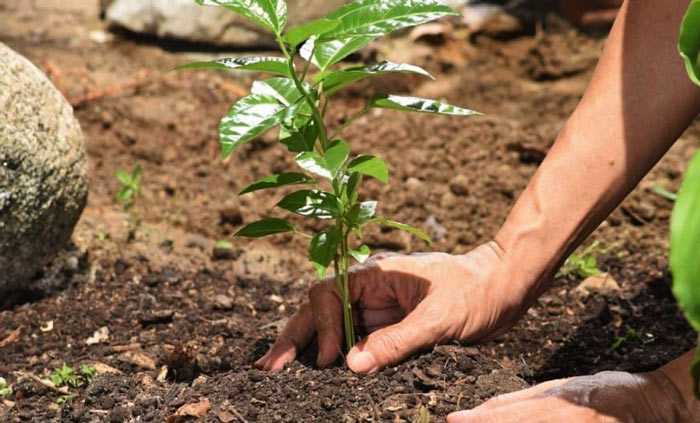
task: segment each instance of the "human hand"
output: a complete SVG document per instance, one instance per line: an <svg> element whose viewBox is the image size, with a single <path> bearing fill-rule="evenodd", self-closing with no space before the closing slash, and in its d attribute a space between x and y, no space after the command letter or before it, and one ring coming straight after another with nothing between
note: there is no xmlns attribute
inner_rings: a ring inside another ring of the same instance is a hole
<svg viewBox="0 0 700 423"><path fill-rule="evenodd" d="M347 363L352 371L370 373L400 361L416 351L453 340L472 342L482 341L497 335L510 328L526 308L522 305L529 289L515 279L526 272L512 272L507 263L507 254L494 242L483 245L465 255L454 256L442 253L425 253L409 255L378 255L353 269L350 276L350 291L355 313L355 325L370 334L358 343L347 355ZM268 353L255 363L257 367L267 370L280 370L296 356L317 334L319 351L317 362L318 366L327 366L334 362L340 354L343 338L341 301L332 281L327 280L312 287L309 294L310 299L292 316Z"/></svg>
<svg viewBox="0 0 700 423"><path fill-rule="evenodd" d="M447 423L562 423L656 423L660 422L679 423L688 423L693 422L681 395L671 380L659 371L637 375L621 372L603 372L592 376L578 377L548 382L529 389L497 397L472 410L453 413L448 416Z"/></svg>

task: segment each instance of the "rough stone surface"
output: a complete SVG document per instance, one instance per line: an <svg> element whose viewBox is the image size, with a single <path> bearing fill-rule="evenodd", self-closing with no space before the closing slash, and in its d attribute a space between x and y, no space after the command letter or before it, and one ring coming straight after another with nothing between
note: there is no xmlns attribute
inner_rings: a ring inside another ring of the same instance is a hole
<svg viewBox="0 0 700 423"><path fill-rule="evenodd" d="M111 26L126 29L135 33L153 35L163 38L178 39L191 42L252 47L276 46L274 37L261 28L231 12L219 7L197 5L194 0L101 0L102 14ZM325 16L328 12L345 3L345 0L297 0L288 2L289 25L295 25Z"/></svg>
<svg viewBox="0 0 700 423"><path fill-rule="evenodd" d="M0 42L0 293L20 287L39 272L69 240L73 229L86 203L88 191L87 162L81 130L70 106L41 71L30 62Z"/></svg>

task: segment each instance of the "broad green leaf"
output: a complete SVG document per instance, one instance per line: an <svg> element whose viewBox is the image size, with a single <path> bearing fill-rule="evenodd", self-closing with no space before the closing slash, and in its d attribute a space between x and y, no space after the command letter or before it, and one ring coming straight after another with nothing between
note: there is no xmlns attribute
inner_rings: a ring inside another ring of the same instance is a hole
<svg viewBox="0 0 700 423"><path fill-rule="evenodd" d="M201 5L219 6L232 11L246 18L278 35L282 33L287 20L287 9L285 0L195 0Z"/></svg>
<svg viewBox="0 0 700 423"><path fill-rule="evenodd" d="M251 94L274 97L281 103L287 106L294 104L301 99L302 95L298 90L293 80L289 78L271 78L264 80L254 82L251 88Z"/></svg>
<svg viewBox="0 0 700 423"><path fill-rule="evenodd" d="M242 70L267 73L290 77L289 67L286 60L278 57L250 57L248 58L227 58L211 61L205 61L190 63L176 67L175 70L196 69L223 69Z"/></svg>
<svg viewBox="0 0 700 423"><path fill-rule="evenodd" d="M290 44L293 51L300 44L313 36L318 36L333 29L339 25L340 21L337 20L325 19L326 18L317 20L289 29L283 39Z"/></svg>
<svg viewBox="0 0 700 423"><path fill-rule="evenodd" d="M685 63L687 71L690 77L695 84L700 85L700 0L693 0L688 7L686 14L682 22L678 48L681 55Z"/></svg>
<svg viewBox="0 0 700 423"><path fill-rule="evenodd" d="M311 217L319 219L330 219L339 216L342 212L342 205L337 197L330 193L314 190L302 190L289 194L276 205L281 208L303 216Z"/></svg>
<svg viewBox="0 0 700 423"><path fill-rule="evenodd" d="M350 68L330 73L325 76L323 88L326 94L330 95L350 84L369 77L381 75L389 73L412 73L422 75L434 79L431 74L420 67L408 64L398 64L386 61L376 64L367 66L355 67Z"/></svg>
<svg viewBox="0 0 700 423"><path fill-rule="evenodd" d="M297 164L303 169L309 172L330 180L333 180L333 174L328 167L324 158L312 152L305 152L298 155L296 159Z"/></svg>
<svg viewBox="0 0 700 423"><path fill-rule="evenodd" d="M290 172L291 173L285 173L273 175L263 178L251 184L241 191L238 195L243 195L252 192L264 189L275 188L283 186L291 185L306 184L314 182L314 179L303 174Z"/></svg>
<svg viewBox="0 0 700 423"><path fill-rule="evenodd" d="M673 290L679 304L684 311L691 324L696 330L700 331L700 259L698 259L698 246L700 246L700 152L698 152L691 162L685 177L672 213L670 244L670 265L673 276Z"/></svg>
<svg viewBox="0 0 700 423"><path fill-rule="evenodd" d="M371 253L370 249L367 245L363 245L357 249L349 251L350 256L351 256L356 259L359 263L364 263L369 257Z"/></svg>
<svg viewBox="0 0 700 423"><path fill-rule="evenodd" d="M339 246L342 240L342 231L335 226L334 226L327 231L316 234L313 238L310 245L309 252L310 258L313 265L316 269L320 278L324 277L327 269L336 255Z"/></svg>
<svg viewBox="0 0 700 423"><path fill-rule="evenodd" d="M326 164L326 168L330 171L332 175L335 175L348 158L350 152L350 148L347 142L340 140L336 140L330 144L324 153L324 159Z"/></svg>
<svg viewBox="0 0 700 423"><path fill-rule="evenodd" d="M220 142L222 150L222 155L225 159L239 146L259 136L282 121L291 110L282 104L274 96L252 94L238 101L221 121L219 127Z"/></svg>
<svg viewBox="0 0 700 423"><path fill-rule="evenodd" d="M350 37L334 40L318 42L312 37L301 47L300 54L305 60L310 61L320 69L324 71L332 65L342 60L354 52L364 47L372 41L372 37ZM311 56L313 51L313 58Z"/></svg>
<svg viewBox="0 0 700 423"><path fill-rule="evenodd" d="M123 202L125 202L129 200L134 197L134 192L133 188L129 186L125 186L118 192L117 197L118 201Z"/></svg>
<svg viewBox="0 0 700 423"><path fill-rule="evenodd" d="M383 225L399 229L410 233L417 236L425 241L430 244L432 244L432 239L426 234L422 231L410 225L394 221L379 217L373 218L371 222L379 223Z"/></svg>
<svg viewBox="0 0 700 423"><path fill-rule="evenodd" d="M350 36L377 37L382 36L402 28L418 25L448 15L457 15L457 13L449 7L434 0L361 0L344 6L326 16L330 19L336 19L341 22L337 27L321 36L321 40L330 39L336 39Z"/></svg>
<svg viewBox="0 0 700 423"><path fill-rule="evenodd" d="M348 171L356 172L365 175L373 177L383 183L387 183L389 174L387 165L383 160L374 156L364 155L356 158L349 163L347 167Z"/></svg>
<svg viewBox="0 0 700 423"><path fill-rule="evenodd" d="M370 107L392 109L405 111L427 113L447 115L467 116L474 115L481 115L481 113L475 111L454 106L433 100L415 97L410 97L382 94L376 94L370 98Z"/></svg>
<svg viewBox="0 0 700 423"><path fill-rule="evenodd" d="M280 142L286 146L292 152L300 153L313 151L316 140L318 137L318 132L313 121L309 121L306 125L298 129L291 129L283 126L280 132Z"/></svg>
<svg viewBox="0 0 700 423"><path fill-rule="evenodd" d="M247 225L237 232L234 236L256 238L287 232L294 232L295 230L294 225L283 219L271 218L267 218Z"/></svg>
<svg viewBox="0 0 700 423"><path fill-rule="evenodd" d="M132 175L125 171L121 170L117 170L115 174L116 178L124 185L128 186L132 185L133 180L132 179Z"/></svg>
<svg viewBox="0 0 700 423"><path fill-rule="evenodd" d="M356 189L362 178L362 174L358 172L352 172L348 178L346 188L346 192L347 198L353 203L357 196L357 192Z"/></svg>
<svg viewBox="0 0 700 423"><path fill-rule="evenodd" d="M370 221L374 216L376 212L377 202L375 201L368 201L364 202L355 204L352 208L348 213L348 219L353 226L361 226Z"/></svg>

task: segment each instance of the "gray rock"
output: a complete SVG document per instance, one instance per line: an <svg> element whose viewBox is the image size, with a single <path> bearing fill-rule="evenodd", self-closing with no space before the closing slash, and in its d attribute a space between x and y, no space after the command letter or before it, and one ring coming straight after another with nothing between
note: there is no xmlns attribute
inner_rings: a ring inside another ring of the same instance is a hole
<svg viewBox="0 0 700 423"><path fill-rule="evenodd" d="M261 28L231 12L219 7L197 5L194 0L101 0L102 14L111 26L125 29L137 33L157 36L163 38L177 39L194 42L252 47L261 47L276 46L274 37ZM344 4L346 0L297 0L288 2L289 25L294 25L322 17L332 10Z"/></svg>
<svg viewBox="0 0 700 423"><path fill-rule="evenodd" d="M87 160L81 130L70 106L42 72L30 62L0 42L0 293L20 287L39 272L69 240L73 229L86 203L88 191Z"/></svg>

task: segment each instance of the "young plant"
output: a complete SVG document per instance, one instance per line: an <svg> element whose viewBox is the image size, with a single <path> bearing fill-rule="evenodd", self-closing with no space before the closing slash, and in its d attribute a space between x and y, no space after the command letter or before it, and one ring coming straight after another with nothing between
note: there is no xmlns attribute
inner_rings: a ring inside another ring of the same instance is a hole
<svg viewBox="0 0 700 423"><path fill-rule="evenodd" d="M13 391L11 387L9 386L4 378L0 377L0 400L2 400L12 395Z"/></svg>
<svg viewBox="0 0 700 423"><path fill-rule="evenodd" d="M88 365L83 365L77 370L65 364L63 366L54 369L54 372L49 376L49 380L57 387L61 387L66 386L76 388L81 388L87 386L95 376L97 370L93 367Z"/></svg>
<svg viewBox="0 0 700 423"><path fill-rule="evenodd" d="M268 176L242 189L241 195L264 189L298 185L304 187L284 197L276 204L280 208L305 217L328 221L327 229L313 235L303 234L288 220L269 218L246 225L235 235L254 238L289 232L310 238L309 258L322 279L329 267L334 271L334 280L343 304L345 339L348 350L355 343L348 275L351 258L363 263L370 255L370 248L361 243L364 227L375 223L407 231L430 243L430 238L420 230L376 215L377 201L360 200L359 190L364 177L370 177L387 184L389 176L388 166L381 158L371 155L351 156L350 146L343 138L344 130L372 109L381 108L412 112L462 116L476 115L474 111L427 99L375 93L363 108L348 118L343 125L331 132L324 119L334 94L353 83L366 78L391 73L411 73L433 78L428 72L416 66L385 61L377 64L336 69L334 65L376 38L400 29L421 24L456 12L435 0L360 0L346 4L323 18L286 30L287 8L285 0L194 0L201 5L218 6L239 14L273 34L284 57L231 58L190 64L179 68L237 69L272 74L276 77L254 82L250 95L240 99L220 122L219 129L222 157L227 157L240 146L276 126L281 126L279 140L295 157L301 172L289 172ZM297 68L296 55L301 57L302 66Z"/></svg>
<svg viewBox="0 0 700 423"><path fill-rule="evenodd" d="M127 224L127 241L132 241L141 224L141 217L139 212L135 206L137 197L141 195L142 189L141 190L142 169L140 163L137 163L130 174L123 170L118 170L115 176L122 186L116 196L117 200L122 204L123 214L125 220Z"/></svg>
<svg viewBox="0 0 700 423"><path fill-rule="evenodd" d="M697 152L689 166L674 206L671 223L670 264L673 275L673 290L680 306L685 312L687 318L696 331L700 331L700 259L698 255L698 246L700 246L700 152ZM692 0L682 23L679 44L679 50L691 79L695 84L700 86L700 0ZM691 370L694 382L694 390L696 397L700 398L700 346L698 346Z"/></svg>

